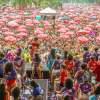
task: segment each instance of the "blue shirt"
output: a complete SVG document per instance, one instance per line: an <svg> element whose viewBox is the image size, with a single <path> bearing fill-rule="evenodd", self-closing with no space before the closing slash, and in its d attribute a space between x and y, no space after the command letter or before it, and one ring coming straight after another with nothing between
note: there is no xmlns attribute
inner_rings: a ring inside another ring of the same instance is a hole
<svg viewBox="0 0 100 100"><path fill-rule="evenodd" d="M41 86L39 84L39 86L33 89L33 93L35 96L40 95L41 90Z"/></svg>
<svg viewBox="0 0 100 100"><path fill-rule="evenodd" d="M97 97L94 95L93 95L89 97L89 100L97 100ZM100 96L98 95L97 95L98 97Z"/></svg>
<svg viewBox="0 0 100 100"><path fill-rule="evenodd" d="M7 58L3 58L5 59L2 61L0 59L0 74L3 74L3 67L5 63L9 61Z"/></svg>

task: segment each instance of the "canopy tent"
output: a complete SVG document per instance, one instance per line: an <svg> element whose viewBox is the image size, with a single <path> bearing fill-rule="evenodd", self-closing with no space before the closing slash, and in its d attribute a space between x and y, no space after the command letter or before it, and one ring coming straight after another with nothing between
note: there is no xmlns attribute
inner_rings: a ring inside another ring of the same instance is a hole
<svg viewBox="0 0 100 100"><path fill-rule="evenodd" d="M45 10L40 11L41 14L50 14L48 15L52 14L56 14L56 11L48 7L48 8L43 9Z"/></svg>

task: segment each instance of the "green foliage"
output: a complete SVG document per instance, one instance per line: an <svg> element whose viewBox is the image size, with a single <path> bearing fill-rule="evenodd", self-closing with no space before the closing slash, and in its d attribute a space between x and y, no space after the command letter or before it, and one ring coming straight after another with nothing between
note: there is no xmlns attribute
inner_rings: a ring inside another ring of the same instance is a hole
<svg viewBox="0 0 100 100"><path fill-rule="evenodd" d="M44 8L49 7L50 6L50 2L48 1L45 1L41 2L41 7Z"/></svg>
<svg viewBox="0 0 100 100"><path fill-rule="evenodd" d="M53 7L57 9L58 7L62 6L62 2L58 0L54 0L51 4L51 7Z"/></svg>
<svg viewBox="0 0 100 100"><path fill-rule="evenodd" d="M21 10L22 9L23 9L29 5L32 5L32 0L13 0L12 5L12 6L16 8L16 6L19 6Z"/></svg>
<svg viewBox="0 0 100 100"><path fill-rule="evenodd" d="M4 4L5 3L9 3L11 1L9 0L0 0L0 3Z"/></svg>

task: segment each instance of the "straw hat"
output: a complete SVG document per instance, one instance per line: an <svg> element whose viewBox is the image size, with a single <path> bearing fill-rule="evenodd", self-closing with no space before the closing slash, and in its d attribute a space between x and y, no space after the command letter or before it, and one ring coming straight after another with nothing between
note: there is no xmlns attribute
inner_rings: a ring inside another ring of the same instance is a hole
<svg viewBox="0 0 100 100"><path fill-rule="evenodd" d="M77 55L76 58L77 61L81 61L82 59L80 55Z"/></svg>

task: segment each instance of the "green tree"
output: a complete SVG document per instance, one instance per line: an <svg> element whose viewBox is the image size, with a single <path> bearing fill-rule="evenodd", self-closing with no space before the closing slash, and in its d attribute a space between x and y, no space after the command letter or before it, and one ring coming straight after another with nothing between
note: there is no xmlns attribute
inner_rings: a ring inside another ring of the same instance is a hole
<svg viewBox="0 0 100 100"><path fill-rule="evenodd" d="M44 8L49 7L50 6L50 2L48 1L45 1L41 2L41 7Z"/></svg>
<svg viewBox="0 0 100 100"><path fill-rule="evenodd" d="M32 5L32 0L14 0L12 1L12 5L15 9L17 5L18 6L20 6L18 7L22 10L29 5Z"/></svg>
<svg viewBox="0 0 100 100"><path fill-rule="evenodd" d="M58 7L62 7L62 2L59 0L55 0L51 2L51 7L53 7L57 9Z"/></svg>

